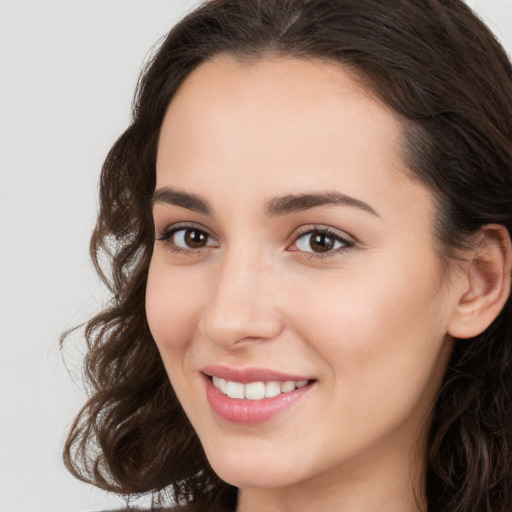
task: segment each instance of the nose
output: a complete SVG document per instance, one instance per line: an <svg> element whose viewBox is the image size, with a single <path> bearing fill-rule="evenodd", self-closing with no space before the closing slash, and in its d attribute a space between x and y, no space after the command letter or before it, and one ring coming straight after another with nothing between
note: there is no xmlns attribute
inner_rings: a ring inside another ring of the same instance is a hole
<svg viewBox="0 0 512 512"><path fill-rule="evenodd" d="M233 251L231 255L221 258L213 274L213 278L207 288L209 292L198 323L199 332L217 346L230 350L235 350L250 344L276 339L284 328L282 309L278 302L279 284L270 262L264 263L262 258L256 255Z"/></svg>

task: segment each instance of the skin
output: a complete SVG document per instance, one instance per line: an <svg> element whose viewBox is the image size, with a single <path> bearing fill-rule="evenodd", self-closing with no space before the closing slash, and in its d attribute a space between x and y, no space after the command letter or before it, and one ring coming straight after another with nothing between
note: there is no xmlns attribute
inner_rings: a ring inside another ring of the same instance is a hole
<svg viewBox="0 0 512 512"><path fill-rule="evenodd" d="M157 156L157 192L167 187L198 196L212 207L208 214L157 199L153 208L157 239L148 277L146 307L149 324L172 384L203 445L211 465L222 479L240 488L238 511L351 512L407 512L422 510L425 427L453 346L449 328L468 280L464 272L453 272L449 281L442 272L433 230L434 204L430 190L408 176L400 155L401 123L388 108L359 86L350 73L332 64L288 58L269 58L243 63L228 57L219 57L197 68L187 79L171 102L162 127ZM200 369L208 364L240 368L256 367L315 377L316 383L298 402L271 420L255 425L232 424L216 416L207 402ZM337 192L364 202L373 211L353 205L324 205L272 216L265 211L269 200L291 194L319 193ZM305 232L326 227L352 243L324 253L315 253ZM187 249L178 233L163 242L162 233L185 224L208 234L203 248Z"/></svg>

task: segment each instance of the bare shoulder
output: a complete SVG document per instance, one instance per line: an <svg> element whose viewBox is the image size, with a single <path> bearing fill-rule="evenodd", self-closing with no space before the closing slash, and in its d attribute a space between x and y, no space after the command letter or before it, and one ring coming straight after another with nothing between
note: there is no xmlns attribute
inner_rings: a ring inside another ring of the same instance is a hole
<svg viewBox="0 0 512 512"><path fill-rule="evenodd" d="M131 507L112 510L104 511L102 512L219 512L218 510L212 511L206 510L202 508L197 508L197 506L185 505L178 505L173 507L144 509L140 508L135 508Z"/></svg>
<svg viewBox="0 0 512 512"><path fill-rule="evenodd" d="M160 508L156 508L146 509L129 507L112 510L101 511L104 512L192 512L192 509L188 506L173 506L175 507Z"/></svg>
<svg viewBox="0 0 512 512"><path fill-rule="evenodd" d="M154 506L149 508L131 507L129 506L113 510L106 510L102 512L235 512L236 506L230 507L225 507L221 505L212 503L198 502L178 505L167 507L158 507Z"/></svg>

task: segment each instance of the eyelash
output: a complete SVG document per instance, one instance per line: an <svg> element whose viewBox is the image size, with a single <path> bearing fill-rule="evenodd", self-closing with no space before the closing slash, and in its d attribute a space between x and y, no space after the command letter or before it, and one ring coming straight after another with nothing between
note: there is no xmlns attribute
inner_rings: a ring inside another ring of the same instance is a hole
<svg viewBox="0 0 512 512"><path fill-rule="evenodd" d="M316 259L320 260L337 255L350 249L356 244L353 240L325 226L313 226L296 233L289 240L288 250L292 252L300 252L306 259ZM188 224L175 226L167 229L155 240L165 243L173 253L181 255L192 256L201 256L205 250L219 246L205 246L198 248L186 248L177 246L172 240L175 235L180 232L194 231L206 236L210 240L214 239L207 231L197 226ZM314 234L320 234L330 239L334 242L342 245L335 249L329 249L324 253L289 248L295 245L302 239L308 235Z"/></svg>
<svg viewBox="0 0 512 512"><path fill-rule="evenodd" d="M338 255L352 248L356 244L353 240L326 226L315 226L308 228L293 235L291 239L292 245L296 245L302 239L308 235L319 234L331 239L335 243L341 244L341 246L335 249L330 249L323 253L311 251L302 251L299 249L292 249L293 252L301 252L303 256L309 259L323 259Z"/></svg>
<svg viewBox="0 0 512 512"><path fill-rule="evenodd" d="M198 233L206 235L210 239L214 239L207 231L197 226L188 224L181 225L176 225L171 228L167 228L156 240L165 243L173 253L180 255L195 256L199 256L211 246L207 246L199 248L185 248L177 246L172 240L175 234L181 231L185 232L190 231L194 231Z"/></svg>

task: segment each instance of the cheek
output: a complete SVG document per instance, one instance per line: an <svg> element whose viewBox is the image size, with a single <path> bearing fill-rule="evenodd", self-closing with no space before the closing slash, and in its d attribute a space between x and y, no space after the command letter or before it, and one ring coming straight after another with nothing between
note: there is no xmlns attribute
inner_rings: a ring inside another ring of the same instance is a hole
<svg viewBox="0 0 512 512"><path fill-rule="evenodd" d="M190 281L181 269L171 271L165 268L157 261L152 261L150 266L146 291L146 313L149 326L154 339L165 361L165 354L169 352L181 352L185 351L192 337L194 328L197 324L198 312L200 308L200 297L198 297L198 287L190 286Z"/></svg>
<svg viewBox="0 0 512 512"><path fill-rule="evenodd" d="M300 309L304 312L299 329L314 351L328 366L326 385L333 390L330 411L331 423L335 429L343 430L348 438L362 439L361 435L377 439L384 432L392 432L401 425L413 425L418 429L428 416L441 382L450 353L450 345L444 342L442 307L431 307L439 300L432 284L417 278L413 285L409 275L398 281L396 272L394 279L383 275L379 285L375 287L375 280L345 279L341 285L324 288L325 292L314 300L301 299ZM304 320L306 316L314 321Z"/></svg>
<svg viewBox="0 0 512 512"><path fill-rule="evenodd" d="M337 275L319 284L318 293L312 295L296 294L293 308L304 313L297 318L302 335L331 367L335 375L345 379L351 376L359 381L369 379L375 381L380 374L383 380L392 380L394 371L401 370L396 375L403 378L405 372L429 372L428 361L435 365L445 333L443 300L441 291L441 281L435 279L436 269L418 271L416 265L396 260L381 261L382 270L364 274L354 271Z"/></svg>
<svg viewBox="0 0 512 512"><path fill-rule="evenodd" d="M153 259L150 266L146 291L146 313L149 327L160 354L172 387L186 414L196 424L200 424L201 420L197 419L198 409L194 404L198 402L203 404L199 411L199 417L205 405L202 386L191 386L190 382L195 378L196 369L193 363L197 346L193 342L200 313L205 303L205 290L196 284L205 280L194 280L186 268L173 268L164 261Z"/></svg>

